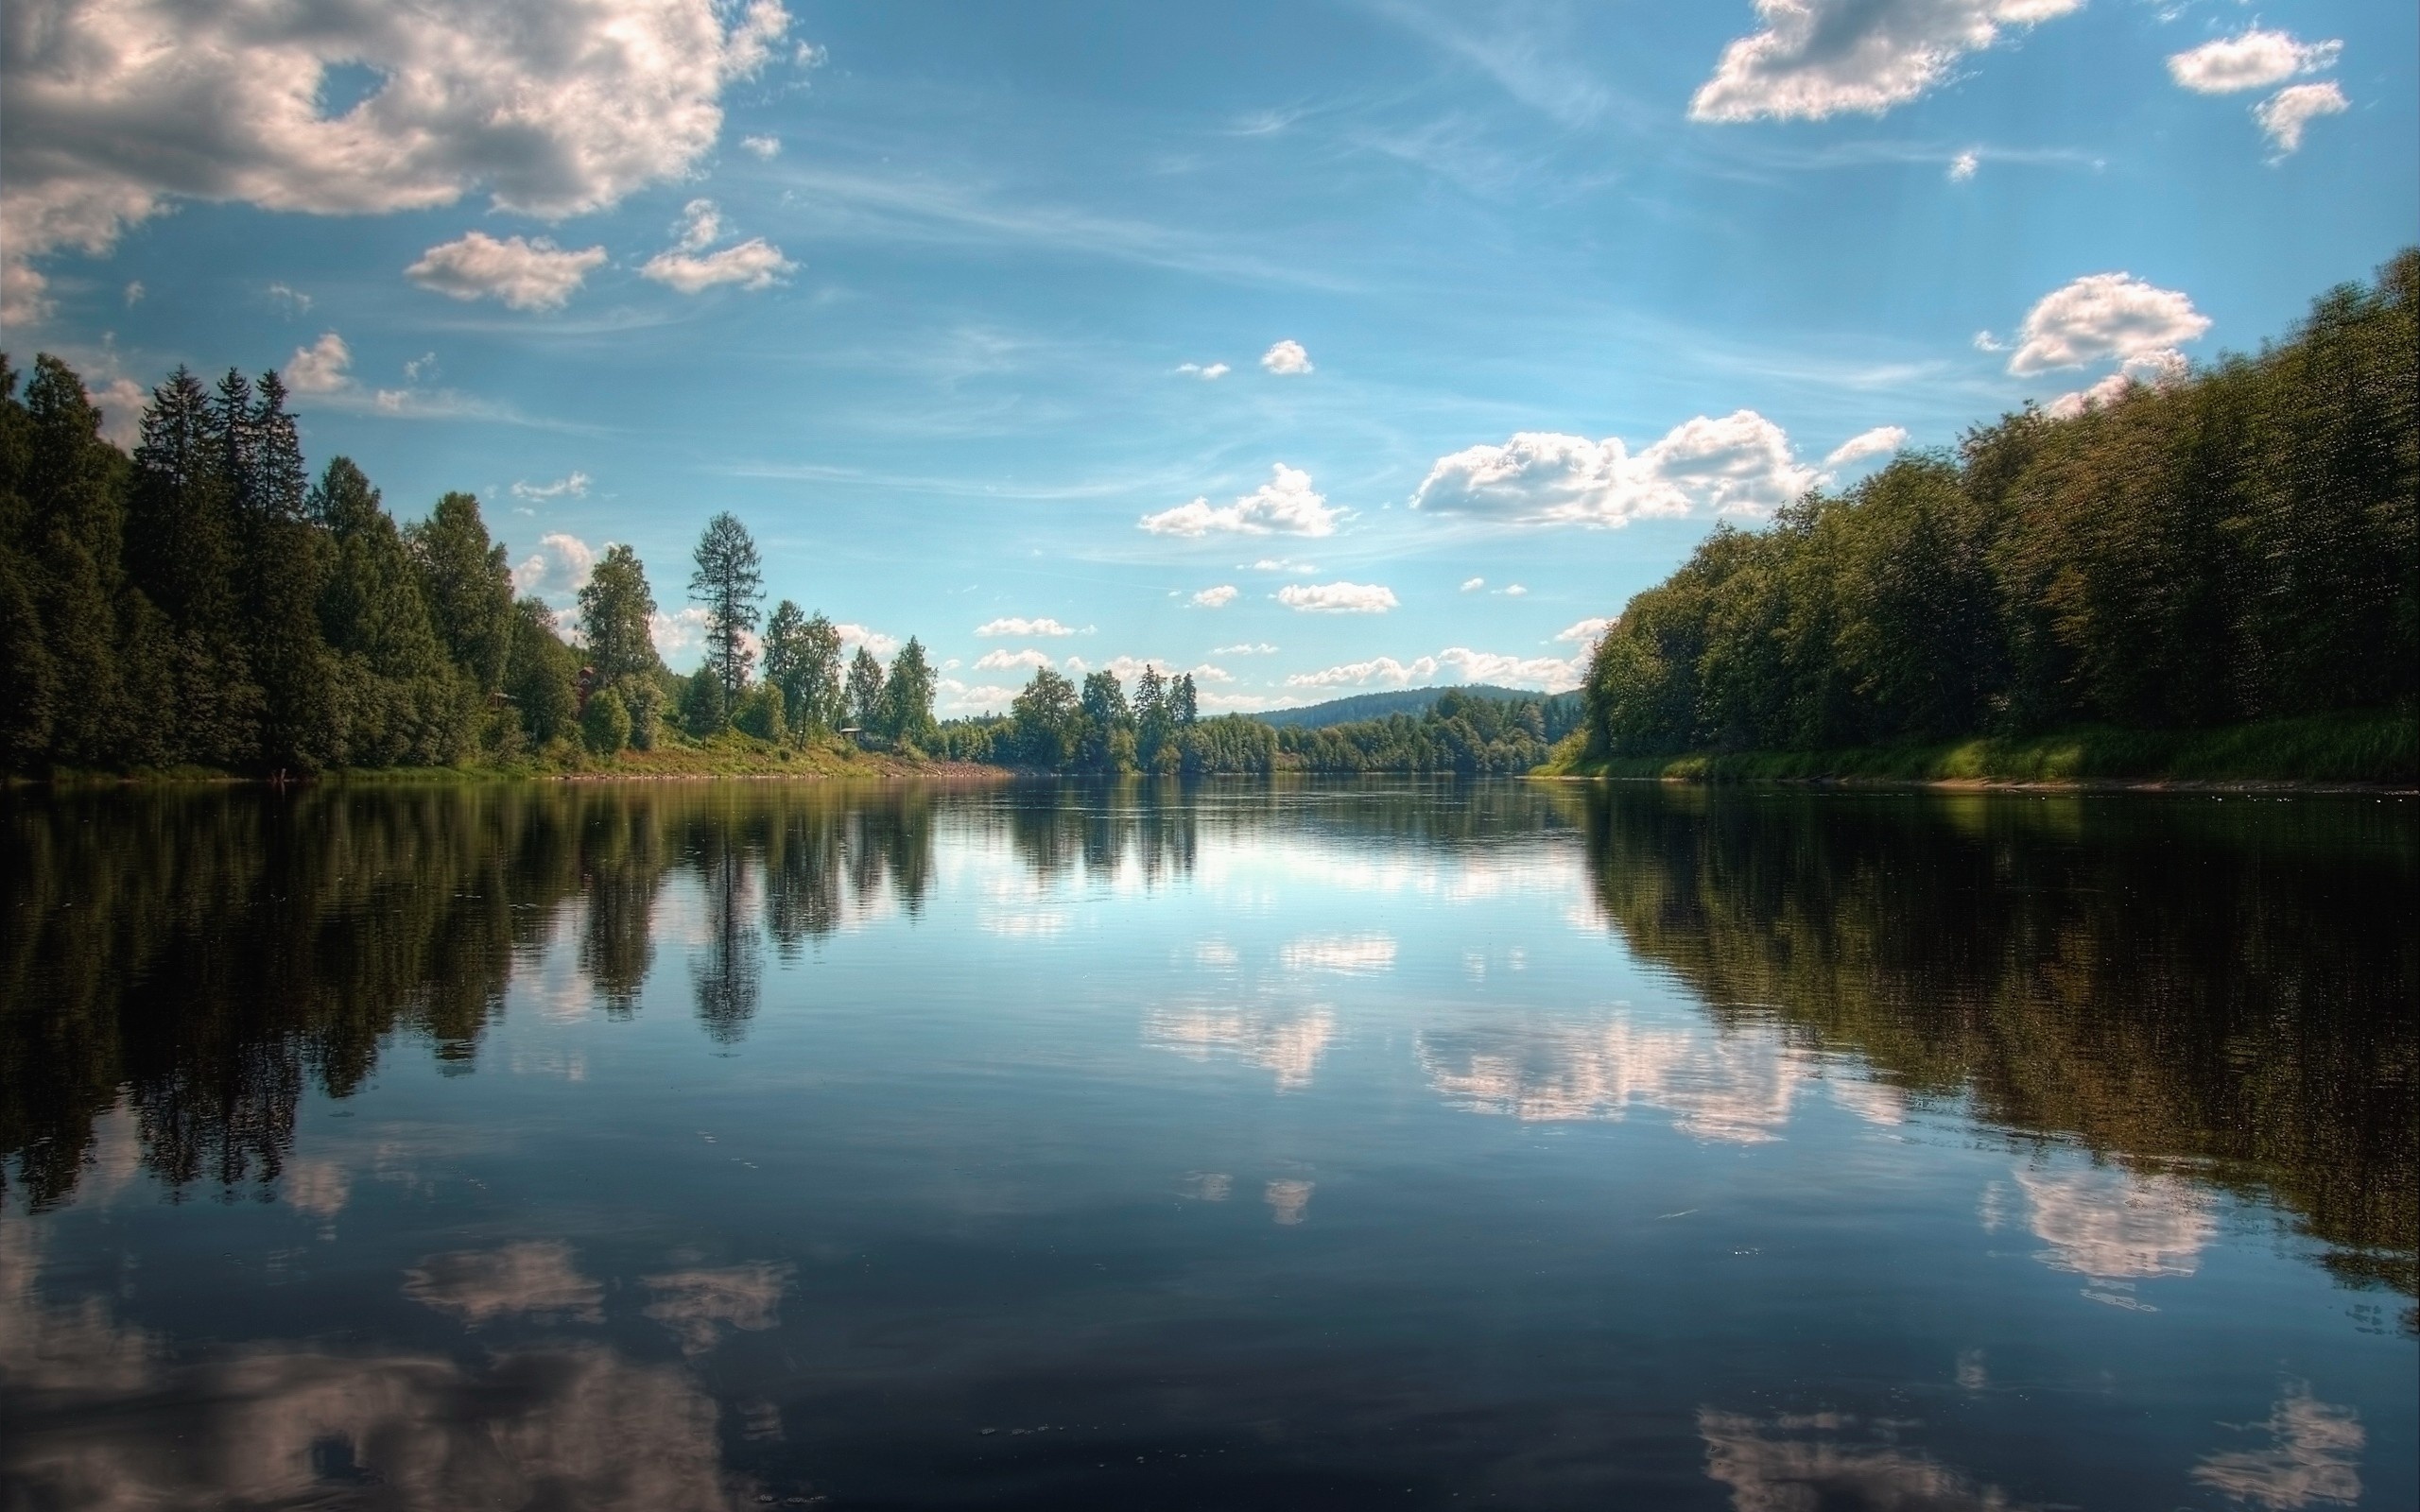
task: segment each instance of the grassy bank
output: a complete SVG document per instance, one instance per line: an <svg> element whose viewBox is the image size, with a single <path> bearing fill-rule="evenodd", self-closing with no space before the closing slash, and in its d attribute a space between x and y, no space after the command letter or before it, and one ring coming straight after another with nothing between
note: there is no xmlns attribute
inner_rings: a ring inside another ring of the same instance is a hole
<svg viewBox="0 0 2420 1512"><path fill-rule="evenodd" d="M1977 738L1932 746L1833 750L1712 753L1586 761L1576 734L1562 744L1537 775L1671 780L1691 782L2272 782L2408 784L2420 781L2420 712L2406 708L2332 713L2194 730L2154 731L2089 727L2024 738Z"/></svg>
<svg viewBox="0 0 2420 1512"><path fill-rule="evenodd" d="M630 749L603 759L567 742L517 762L439 766L339 769L294 777L295 781L367 784L449 784L501 781L610 781L752 779L811 781L922 778L1006 778L1003 769L865 750L840 743L796 746L766 742L735 730L701 741L673 740L649 750ZM53 771L43 782L21 777L9 780L9 784L79 788L261 782L262 774L234 774L204 767L182 767L127 772Z"/></svg>

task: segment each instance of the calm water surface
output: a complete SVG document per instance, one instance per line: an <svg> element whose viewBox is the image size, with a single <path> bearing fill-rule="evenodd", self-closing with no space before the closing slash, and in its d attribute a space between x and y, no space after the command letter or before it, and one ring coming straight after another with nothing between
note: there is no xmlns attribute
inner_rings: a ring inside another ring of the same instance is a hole
<svg viewBox="0 0 2420 1512"><path fill-rule="evenodd" d="M757 784L15 799L0 809L0 1504L9 1508L1429 1507L1877 1509L2413 1507L2415 1503L2415 1075L2420 824L2398 800L1768 795L1376 782L1351 785L839 790Z"/></svg>

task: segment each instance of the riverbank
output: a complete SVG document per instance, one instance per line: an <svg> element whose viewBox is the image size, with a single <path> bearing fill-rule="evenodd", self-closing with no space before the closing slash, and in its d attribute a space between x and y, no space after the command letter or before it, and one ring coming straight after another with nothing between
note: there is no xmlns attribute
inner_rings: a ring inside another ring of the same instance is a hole
<svg viewBox="0 0 2420 1512"><path fill-rule="evenodd" d="M601 782L735 780L816 781L883 781L906 779L1005 780L1014 775L1001 768L868 750L838 743L795 746L763 741L735 730L702 741L667 743L648 750L629 749L602 758L567 744L523 761L437 766L354 768L282 776L285 782L368 785L457 784L493 782ZM56 771L44 779L10 777L7 785L63 788L276 783L282 778L253 773L231 773L203 766L124 772Z"/></svg>
<svg viewBox="0 0 2420 1512"><path fill-rule="evenodd" d="M2194 730L2155 731L2090 727L2023 738L1982 737L1936 745L1816 751L1713 752L1590 760L1582 755L1578 735L1566 740L1534 776L1692 782L2063 786L2410 787L2420 783L2420 713L2408 708L2332 713Z"/></svg>

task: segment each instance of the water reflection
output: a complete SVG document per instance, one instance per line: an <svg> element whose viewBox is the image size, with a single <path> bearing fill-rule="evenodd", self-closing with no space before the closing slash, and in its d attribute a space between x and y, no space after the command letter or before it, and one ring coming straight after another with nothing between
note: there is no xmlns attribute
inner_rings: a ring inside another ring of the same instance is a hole
<svg viewBox="0 0 2420 1512"><path fill-rule="evenodd" d="M761 784L0 799L0 1475L37 1504L721 1506L804 1497L833 1469L848 1504L1085 1504L1295 1505L1669 1503L1746 1509L2346 1504L2408 1489L2408 1392L2346 1366L2354 1332L2408 1367L2414 1249L2415 837L2381 806L1724 795L1525 784L1135 784L840 790Z"/></svg>

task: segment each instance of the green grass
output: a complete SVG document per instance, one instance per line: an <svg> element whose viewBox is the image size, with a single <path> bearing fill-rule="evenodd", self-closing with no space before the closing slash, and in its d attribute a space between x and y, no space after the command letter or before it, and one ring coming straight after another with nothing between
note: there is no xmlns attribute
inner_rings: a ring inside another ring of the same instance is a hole
<svg viewBox="0 0 2420 1512"><path fill-rule="evenodd" d="M1709 753L1587 761L1575 736L1563 743L1538 774L1701 782L2155 782L2408 784L2420 780L2420 711L2403 708L2339 713L2194 730L2154 731L2089 727L2022 738L1977 738L1938 745L1810 751Z"/></svg>
<svg viewBox="0 0 2420 1512"><path fill-rule="evenodd" d="M654 750L626 750L609 759L595 756L574 742L563 741L517 760L435 767L343 768L296 776L296 780L366 785L450 785L501 781L713 779L874 780L919 776L970 776L991 770L862 749L837 742L817 742L804 746L777 745L734 730L701 740L669 734ZM200 766L122 772L53 770L43 783L55 789L215 783L258 781L257 774L233 774ZM10 777L9 786L28 781Z"/></svg>

